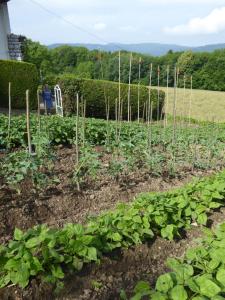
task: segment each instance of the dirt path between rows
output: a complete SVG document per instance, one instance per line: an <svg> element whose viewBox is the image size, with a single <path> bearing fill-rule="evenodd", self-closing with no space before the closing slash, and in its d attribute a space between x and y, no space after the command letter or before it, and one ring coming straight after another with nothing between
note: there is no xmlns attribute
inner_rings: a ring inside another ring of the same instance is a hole
<svg viewBox="0 0 225 300"><path fill-rule="evenodd" d="M58 151L58 159L55 163L54 172L60 179L60 184L50 188L41 193L30 192L29 186L24 186L23 194L20 196L7 189L0 191L0 242L7 242L12 236L15 227L25 230L37 224L45 223L51 226L60 227L69 222L85 222L88 215L97 215L106 210L114 208L118 202L131 202L140 192L164 191L181 186L192 180L194 176L200 177L212 174L215 171L193 172L186 171L180 174L179 178L153 177L142 170L132 173L116 182L103 174L101 179L97 182L90 182L82 193L78 193L75 188L71 186L70 180L73 164L74 149L65 148ZM166 271L165 262L169 256L182 256L187 248L193 245L195 238L200 236L201 232L199 227L194 227L182 239L171 242L158 237L150 243L141 245L125 250L115 251L109 255L103 257L100 265L92 264L85 266L81 272L65 279L65 288L59 297L54 295L51 287L33 278L29 287L23 291L16 287L6 288L0 291L0 300L43 300L48 299L67 300L118 300L121 289L125 289L129 295L138 280L148 280L152 285L158 276ZM225 220L225 208L218 212L214 212L211 217L212 224L216 224Z"/></svg>
<svg viewBox="0 0 225 300"><path fill-rule="evenodd" d="M154 177L144 170L140 170L121 177L119 181L112 180L107 174L102 174L98 181L89 182L84 190L78 193L75 186L71 184L71 179L74 162L74 149L64 148L58 151L58 158L55 162L53 173L59 178L60 183L49 188L41 192L33 191L28 183L23 185L21 196L8 189L0 189L0 243L8 241L12 236L15 227L25 230L35 225L45 223L51 226L60 227L67 223L73 223L84 222L88 216L97 215L106 210L112 209L120 202L131 202L139 193L164 191L179 187L192 180L193 176L198 177L206 176L215 172L213 171L199 171L189 172L191 171L182 172L178 178L169 178L168 176L160 177Z"/></svg>

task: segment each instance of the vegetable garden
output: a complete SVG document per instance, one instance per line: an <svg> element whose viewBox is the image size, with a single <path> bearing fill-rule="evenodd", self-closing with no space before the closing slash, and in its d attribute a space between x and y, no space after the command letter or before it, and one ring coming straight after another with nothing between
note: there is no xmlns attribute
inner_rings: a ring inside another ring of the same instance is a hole
<svg viewBox="0 0 225 300"><path fill-rule="evenodd" d="M1 115L0 124L1 167L0 171L1 189L1 206L0 289L1 299L43 299L51 298L86 299L157 299L224 299L224 277L223 246L224 224L213 234L209 229L201 245L188 251L183 259L172 258L168 260L167 265L172 272L163 274L166 270L164 262L168 256L182 255L194 238L188 242L184 232L199 233L199 226L208 226L214 210L223 217L223 210L219 213L224 204L225 190L224 157L225 129L224 124L198 122L177 118L175 131L174 124L168 117L168 125L160 121L154 123L113 121L81 117L38 116L34 114L30 119L30 129L32 140L32 153L27 152L27 125L25 115L11 117L11 130L8 134L8 117ZM156 255L163 253L163 261L156 267L153 257L148 264L140 258L137 249L148 255L159 242L159 249L155 249ZM131 272L133 262L129 257L130 253L141 260L137 274ZM127 254L130 265L123 261ZM193 175L202 179L192 180ZM175 250L180 243L181 249ZM170 253L169 247L175 251Z"/></svg>
<svg viewBox="0 0 225 300"><path fill-rule="evenodd" d="M166 69L167 87L163 93L160 88L160 68L157 73L158 88L152 88L152 63L149 72L149 87L140 85L141 60L139 60L139 80L137 85L131 85L132 54L130 55L129 84L120 83L121 64L119 51L119 84L101 80L79 79L70 74L52 78L52 84L59 84L63 94L63 105L60 115L40 115L40 92L37 93L38 112L29 113L29 96L32 97L31 106L36 104L35 93L26 91L26 114L11 115L11 91L15 83L9 84L9 116L0 114L0 299L78 299L139 300L143 299L162 300L216 300L225 299L224 228L225 170L225 124L191 119L193 109L192 76L182 75L184 83L183 94L179 88L179 71L175 66L172 108L172 116L168 114L170 93L169 86L170 68ZM181 114L177 113L177 102L183 103ZM190 85L190 96L186 90L187 80ZM23 67L34 68L30 65Z"/></svg>

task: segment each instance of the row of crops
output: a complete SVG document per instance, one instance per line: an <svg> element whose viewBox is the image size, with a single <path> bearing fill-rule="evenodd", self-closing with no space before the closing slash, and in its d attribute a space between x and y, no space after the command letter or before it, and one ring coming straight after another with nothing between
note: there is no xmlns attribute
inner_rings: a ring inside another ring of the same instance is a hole
<svg viewBox="0 0 225 300"><path fill-rule="evenodd" d="M180 259L171 258L167 260L167 266L171 271L160 276L156 283L155 288L151 288L147 282L140 282L135 286L134 295L130 300L141 300L144 296L145 299L158 300L185 300L189 299L196 300L221 300L225 299L225 229L225 223L223 223L214 230L204 229L205 234L203 238L199 241L197 246L187 250L184 258ZM125 292L121 291L121 298L127 299Z"/></svg>
<svg viewBox="0 0 225 300"><path fill-rule="evenodd" d="M0 288L12 284L25 288L29 283L31 278L36 276L61 288L63 284L63 279L66 273L82 270L84 264L92 262L98 262L104 254L121 247L127 248L144 242L158 236L171 240L180 235L182 229L190 229L193 222L203 225L207 223L208 213L224 205L225 189L225 171L201 180L197 180L183 188L163 193L149 193L141 195L132 203L120 205L114 210L93 218L84 225L76 224L67 224L61 229L53 229L43 225L32 228L25 232L15 229L14 238L6 245L0 246ZM218 299L222 298L209 298L224 293L224 226L222 226L215 236L209 232L204 246L189 251L183 261L169 260L169 266L175 271L161 276L157 282L155 292L140 283L136 289L137 294L135 299L140 299L144 295L151 295L152 299L193 299ZM196 297L201 294L203 298ZM190 261L190 265L186 264Z"/></svg>
<svg viewBox="0 0 225 300"><path fill-rule="evenodd" d="M40 225L24 231L15 228L13 239L0 246L0 288L15 285L23 289L28 287L33 278L52 284L58 291L62 289L67 275L82 270L85 265L92 263L100 263L104 255L118 249L131 247L154 239L159 236L164 239L173 240L180 237L183 231L192 228L193 223L206 227L209 214L214 210L224 206L225 190L225 171L219 171L225 168L225 124L187 122L183 119L177 119L176 122L166 124L159 121L152 124L119 122L73 117L44 116L39 119L36 115L31 115L30 126L32 153L27 152L27 125L25 116L15 116L9 121L7 117L2 115L0 119L0 183L4 189L21 193L21 185L29 180L33 182L31 191L42 191L60 182L54 171L54 165L57 159L58 150L68 147L74 151L72 174L69 179L74 189L79 191L86 187L90 180L97 182L100 177L108 177L117 182L135 172L141 171L150 176L180 177L184 174L198 170L204 171L211 170L217 171L215 175L194 181L182 188L166 192L140 194L131 204L121 204L115 209L90 218L83 224L67 224L62 228L51 228L46 225ZM155 300L184 300L188 299L201 300L217 300L224 299L225 288L224 277L225 273L224 262L224 224L214 233L206 229L207 235L198 247L189 250L183 259L168 259L168 267L173 271L159 276L155 288L144 282L139 282L134 291L132 300L138 300L144 297ZM121 299L127 299L126 293L121 290Z"/></svg>
<svg viewBox="0 0 225 300"><path fill-rule="evenodd" d="M54 151L56 145L61 144L73 147L77 157L74 163L74 170L71 182L79 189L89 180L96 180L100 175L105 174L118 181L121 177L141 169L153 176L177 176L185 170L191 171L196 170L219 169L224 166L224 152L225 136L224 125L211 123L207 124L192 124L188 126L183 120L179 127L178 125L175 132L172 124L164 127L159 123L150 127L146 124L108 122L103 120L67 117L62 119L56 116L42 117L40 121L33 115L30 122L33 151L36 155L31 155L26 151L27 145L27 139L26 118L22 116L12 118L10 132L8 132L8 117L0 116L0 147L4 150L10 152L1 161L1 175L4 179L5 184L19 191L19 184L29 176L32 180L34 186L38 187L58 179L50 176L56 156ZM103 158L109 157L107 164Z"/></svg>

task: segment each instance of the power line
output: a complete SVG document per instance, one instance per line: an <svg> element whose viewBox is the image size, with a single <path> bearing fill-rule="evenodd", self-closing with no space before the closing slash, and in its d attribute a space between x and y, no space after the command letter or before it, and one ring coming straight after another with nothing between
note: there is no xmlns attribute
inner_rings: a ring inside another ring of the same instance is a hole
<svg viewBox="0 0 225 300"><path fill-rule="evenodd" d="M77 30L78 30L87 34L90 36L94 37L95 39L107 44L110 43L97 35L79 26L68 20L62 16L58 14L47 8L38 2L39 1L33 0L27 0L29 1L43 10L49 14L50 14L59 19L63 21L71 26ZM115 44L114 44L118 49L119 50L123 50L122 48Z"/></svg>

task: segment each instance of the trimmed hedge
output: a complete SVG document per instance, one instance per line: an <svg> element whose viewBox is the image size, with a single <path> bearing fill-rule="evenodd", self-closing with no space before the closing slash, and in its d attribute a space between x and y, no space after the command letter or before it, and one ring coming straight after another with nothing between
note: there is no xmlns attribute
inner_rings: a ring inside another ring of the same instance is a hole
<svg viewBox="0 0 225 300"><path fill-rule="evenodd" d="M30 107L33 108L37 105L37 97L38 77L38 73L35 65L28 63L14 61L0 60L0 106L4 107L8 107L8 86L10 81L12 84L11 92L12 100L12 108L17 109L21 109L25 108L25 93L28 88L30 92Z"/></svg>
<svg viewBox="0 0 225 300"><path fill-rule="evenodd" d="M62 90L64 97L63 102L65 114L71 114L76 112L76 95L77 93L86 100L87 107L86 109L87 117L106 118L106 111L105 98L109 100L110 111L109 113L110 119L115 119L115 102L118 97L118 83L109 81L86 79L81 79L77 78L73 75L64 75L57 78L56 82L58 82ZM138 85L131 85L131 108L132 120L137 119L138 113ZM140 86L140 118L143 117L144 106L148 103L149 93L148 87L144 86ZM127 119L127 108L128 88L128 84L121 83L121 101L123 104L123 119ZM152 88L151 95L151 99L153 102L153 117L156 118L157 114L158 91ZM165 96L164 92L160 90L159 99L159 103L160 115L163 107ZM49 81L53 83L52 77Z"/></svg>

